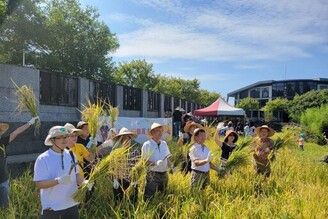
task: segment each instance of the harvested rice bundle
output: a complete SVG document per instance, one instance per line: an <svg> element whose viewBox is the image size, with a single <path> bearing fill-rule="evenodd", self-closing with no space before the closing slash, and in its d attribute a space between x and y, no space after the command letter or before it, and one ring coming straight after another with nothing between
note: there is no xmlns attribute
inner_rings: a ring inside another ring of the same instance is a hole
<svg viewBox="0 0 328 219"><path fill-rule="evenodd" d="M104 105L105 107L106 103L98 99L96 103L91 103L90 99L87 100L88 105L82 105L83 109L84 110L80 111L82 115L82 120L86 121L88 124L89 129L91 138L95 140L96 134L98 130L102 124L100 123L102 123L99 118L102 116L105 116ZM94 153L96 153L96 146L95 144L91 146L91 151Z"/></svg>
<svg viewBox="0 0 328 219"><path fill-rule="evenodd" d="M17 107L16 109L21 113L24 111L29 111L31 117L35 117L38 116L38 104L33 90L30 86L24 85L20 87L12 80L13 84L16 89L16 93L15 94L17 98ZM35 123L35 128L34 133L35 135L39 133L39 130L41 126L41 122L39 118Z"/></svg>
<svg viewBox="0 0 328 219"><path fill-rule="evenodd" d="M277 136L274 140L273 150L271 152L269 156L270 161L273 161L278 150L285 147L290 148L296 148L297 146L296 141L295 143L293 131L289 130L288 130L278 135L275 136Z"/></svg>
<svg viewBox="0 0 328 219"><path fill-rule="evenodd" d="M109 104L109 117L111 128L115 128L115 124L119 115L119 109L117 107L113 107L113 106Z"/></svg>

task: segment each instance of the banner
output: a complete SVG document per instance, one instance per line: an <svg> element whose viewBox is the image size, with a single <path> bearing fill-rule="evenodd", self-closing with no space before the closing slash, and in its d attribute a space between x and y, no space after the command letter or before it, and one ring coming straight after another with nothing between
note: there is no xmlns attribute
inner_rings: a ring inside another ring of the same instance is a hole
<svg viewBox="0 0 328 219"><path fill-rule="evenodd" d="M124 127L138 134L138 136L135 140L141 144L148 140L146 136L147 132L149 131L152 124L156 122L162 125L167 125L169 126L169 130L165 133L163 135L162 139L164 139L171 138L172 132L172 118L153 118L133 117L118 117L115 127L116 133L118 134L120 129ZM102 117L100 118L102 125L99 129L96 137L98 142L104 142L107 138L110 128L109 117Z"/></svg>

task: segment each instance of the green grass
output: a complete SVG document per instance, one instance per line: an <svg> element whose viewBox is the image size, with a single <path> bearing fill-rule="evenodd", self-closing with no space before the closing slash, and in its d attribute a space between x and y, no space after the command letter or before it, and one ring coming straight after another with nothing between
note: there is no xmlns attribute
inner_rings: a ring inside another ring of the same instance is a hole
<svg viewBox="0 0 328 219"><path fill-rule="evenodd" d="M234 170L231 177L218 178L215 171L211 171L211 185L203 191L191 191L189 185L190 175L184 176L179 172L169 175L169 185L166 194L159 194L149 203L145 203L142 198L142 183L140 188L138 203L134 206L127 202L123 202L120 206L114 206L112 195L111 182L106 185L96 185L95 198L90 204L80 206L80 218L212 218L313 218L328 218L328 179L328 164L319 162L328 152L328 148L307 142L303 153L296 147L285 147L279 150L275 160L272 164L272 175L266 180L255 174L252 163ZM0 218L38 218L41 210L38 192L32 180L31 172L27 172L22 176L11 181L10 209L0 212ZM213 162L219 165L219 149L212 140L206 142L216 156ZM180 150L175 148L175 144L173 141L170 145L171 150L176 158Z"/></svg>

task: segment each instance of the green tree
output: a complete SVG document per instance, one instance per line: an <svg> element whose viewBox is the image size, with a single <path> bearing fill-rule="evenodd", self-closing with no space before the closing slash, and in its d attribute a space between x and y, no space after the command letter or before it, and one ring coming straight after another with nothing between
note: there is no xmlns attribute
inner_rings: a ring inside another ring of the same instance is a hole
<svg viewBox="0 0 328 219"><path fill-rule="evenodd" d="M149 90L153 90L154 86L156 85L158 80L158 76L154 73L153 69L153 65L148 63L144 60L134 60L129 63L127 62L120 62L113 76L114 81L119 84Z"/></svg>
<svg viewBox="0 0 328 219"><path fill-rule="evenodd" d="M238 102L236 106L237 108L241 108L245 110L258 110L260 108L259 105L259 101L253 98L249 97L246 97L248 98L245 98Z"/></svg>
<svg viewBox="0 0 328 219"><path fill-rule="evenodd" d="M328 104L324 104L326 105L322 105L320 108L314 107L316 108L309 108L303 113L302 114L300 120L300 124L308 130L308 129L313 133L316 135L318 144L324 144L326 143L323 135L323 132L326 127L327 130L328 126L328 119L327 121L328 115Z"/></svg>
<svg viewBox="0 0 328 219"><path fill-rule="evenodd" d="M269 101L266 104L262 109L264 112L265 117L265 121L268 122L272 120L273 116L274 113L281 112L287 112L288 107L289 103L289 102L287 99L283 98L276 98L276 99Z"/></svg>
<svg viewBox="0 0 328 219"><path fill-rule="evenodd" d="M293 121L298 122L300 121L300 118L302 114L306 109L311 108L319 107L323 105L328 103L328 89L325 89L321 90L313 90L306 93L302 95L296 95L292 101L291 100L288 109L289 116L291 117Z"/></svg>

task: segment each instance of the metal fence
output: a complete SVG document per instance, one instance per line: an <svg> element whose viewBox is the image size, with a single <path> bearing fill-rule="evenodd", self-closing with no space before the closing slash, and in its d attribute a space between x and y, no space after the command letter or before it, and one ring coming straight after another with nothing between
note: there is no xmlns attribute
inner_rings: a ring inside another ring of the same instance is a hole
<svg viewBox="0 0 328 219"><path fill-rule="evenodd" d="M141 94L142 90L137 88L127 87L129 86L123 86L123 110L141 110L141 105L142 101L141 98Z"/></svg>
<svg viewBox="0 0 328 219"><path fill-rule="evenodd" d="M96 81L89 81L90 97L93 101L98 100L96 99L101 99L101 100L111 104L112 106L116 106L117 105L116 98L116 86L118 85L112 84Z"/></svg>
<svg viewBox="0 0 328 219"><path fill-rule="evenodd" d="M158 112L159 110L160 101L159 103L160 95L161 94L152 91L148 91L148 103L147 110L150 111Z"/></svg>

